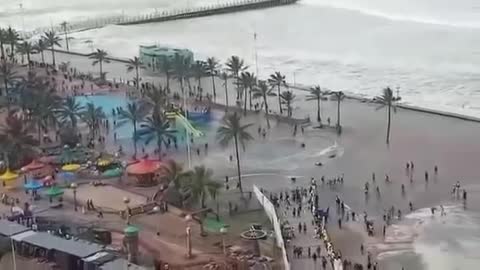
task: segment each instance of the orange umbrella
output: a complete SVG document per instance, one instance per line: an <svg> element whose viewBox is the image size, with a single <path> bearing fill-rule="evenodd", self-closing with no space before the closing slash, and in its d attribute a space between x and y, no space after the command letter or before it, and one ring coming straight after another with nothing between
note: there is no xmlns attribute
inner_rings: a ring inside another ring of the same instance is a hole
<svg viewBox="0 0 480 270"><path fill-rule="evenodd" d="M46 165L36 160L33 160L32 162L26 165L21 168L22 171L28 171L40 169L44 167Z"/></svg>
<svg viewBox="0 0 480 270"><path fill-rule="evenodd" d="M142 175L155 173L161 166L161 162L152 160L143 159L137 163L129 165L127 168L127 173L135 175Z"/></svg>

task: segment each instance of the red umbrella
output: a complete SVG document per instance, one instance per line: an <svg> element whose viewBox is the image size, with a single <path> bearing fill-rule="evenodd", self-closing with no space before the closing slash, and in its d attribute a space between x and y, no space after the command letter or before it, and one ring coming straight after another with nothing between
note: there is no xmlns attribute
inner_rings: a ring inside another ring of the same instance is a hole
<svg viewBox="0 0 480 270"><path fill-rule="evenodd" d="M22 167L22 171L30 171L40 169L46 166L42 163L34 159L32 162Z"/></svg>
<svg viewBox="0 0 480 270"><path fill-rule="evenodd" d="M127 173L135 175L142 175L155 173L161 166L161 162L152 160L143 159L138 162L130 165L127 168Z"/></svg>

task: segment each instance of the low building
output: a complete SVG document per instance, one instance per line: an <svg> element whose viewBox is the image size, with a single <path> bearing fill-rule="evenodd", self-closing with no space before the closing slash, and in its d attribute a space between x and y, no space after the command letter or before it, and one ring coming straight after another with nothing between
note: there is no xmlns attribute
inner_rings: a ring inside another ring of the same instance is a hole
<svg viewBox="0 0 480 270"><path fill-rule="evenodd" d="M186 62L192 64L194 61L194 56L193 52L187 49L172 48L170 47L155 45L149 46L140 46L139 53L139 57L141 61L145 64L148 70L153 71L159 71L164 61L172 61L174 60L176 53L184 58Z"/></svg>

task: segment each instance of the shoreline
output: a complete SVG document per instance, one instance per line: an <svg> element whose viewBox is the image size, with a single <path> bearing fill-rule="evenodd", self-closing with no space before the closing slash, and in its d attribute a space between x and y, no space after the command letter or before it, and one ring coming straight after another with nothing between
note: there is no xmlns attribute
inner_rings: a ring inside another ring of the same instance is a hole
<svg viewBox="0 0 480 270"><path fill-rule="evenodd" d="M465 121L480 123L480 117L478 117L452 112L444 111L436 109L427 108L414 105L402 104L400 103L395 106L401 109L412 111L439 116L452 118ZM345 98L353 100L363 103L369 103L376 104L371 101L371 97L365 97L358 94L350 93L345 93ZM55 49L55 52L83 57L87 58L93 53L86 53L70 51ZM298 85L288 85L289 88L297 90L302 91L308 92L308 89L312 86ZM108 60L122 63L128 63L128 58L122 59L124 58L108 56L107 58ZM229 107L235 108L233 105Z"/></svg>

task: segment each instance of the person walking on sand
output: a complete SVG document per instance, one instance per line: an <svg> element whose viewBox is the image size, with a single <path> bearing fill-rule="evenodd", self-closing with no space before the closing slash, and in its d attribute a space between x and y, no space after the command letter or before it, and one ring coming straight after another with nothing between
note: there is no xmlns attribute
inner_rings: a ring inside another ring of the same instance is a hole
<svg viewBox="0 0 480 270"><path fill-rule="evenodd" d="M446 213L443 205L440 205L441 212L441 216L446 216Z"/></svg>

